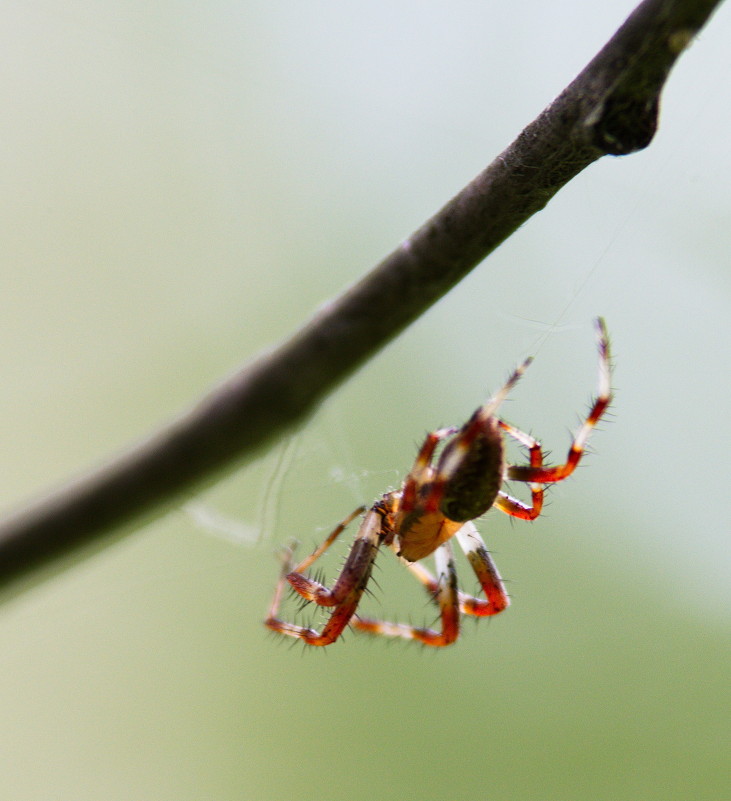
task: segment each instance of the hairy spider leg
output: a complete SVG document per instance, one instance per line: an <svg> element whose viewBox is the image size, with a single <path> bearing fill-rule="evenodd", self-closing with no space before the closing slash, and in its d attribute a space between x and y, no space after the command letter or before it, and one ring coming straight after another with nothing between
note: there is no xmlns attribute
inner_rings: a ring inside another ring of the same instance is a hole
<svg viewBox="0 0 731 801"><path fill-rule="evenodd" d="M436 631L427 627L416 627L406 624L383 621L355 616L352 621L352 626L356 629L375 635L414 640L430 646L448 646L459 637L460 605L456 571L451 543L447 541L434 551L437 579L415 563L407 565L412 571L426 586L434 601L438 605L442 631Z"/></svg>
<svg viewBox="0 0 731 801"><path fill-rule="evenodd" d="M337 538L357 516L365 512L367 508L365 505L361 505L336 526L320 546L318 546L312 554L304 559L295 566L290 568L287 572L302 573L310 567L316 560L322 556Z"/></svg>
<svg viewBox="0 0 731 801"><path fill-rule="evenodd" d="M305 569L321 556L344 529L364 508L360 507L334 529L324 542L312 555L301 562L296 569L282 576L265 624L270 629L281 634L302 639L310 645L323 646L334 642L351 620L369 580L374 561L384 534L384 511L377 503L366 515L360 527L343 568L331 591L320 583L308 578L300 573L299 569ZM306 627L282 621L277 615L282 593L282 587L286 580L302 597L320 606L335 607L322 632Z"/></svg>
<svg viewBox="0 0 731 801"><path fill-rule="evenodd" d="M509 606L510 602L501 577L496 565L489 553L483 540L474 524L470 521L457 533L456 537L468 560L480 584L485 595L485 600L460 592L460 608L462 613L479 617L490 616L502 612Z"/></svg>
<svg viewBox="0 0 731 801"><path fill-rule="evenodd" d="M553 483L563 480L573 473L580 461L585 450L586 444L592 431L606 410L612 400L611 385L610 348L606 326L602 317L596 320L599 356L599 382L597 396L593 401L588 414L572 441L565 463L553 466L544 466L528 465L508 466L505 478L530 483ZM497 504L503 511L512 512Z"/></svg>
<svg viewBox="0 0 731 801"><path fill-rule="evenodd" d="M414 640L430 646L445 646L451 644L459 635L459 613L479 617L491 616L500 613L509 606L509 599L499 572L473 522L468 522L461 528L456 537L476 575L486 597L481 599L458 590L450 540L443 544L434 552L438 578L433 575L419 562L411 563L401 560L439 606L442 625L441 632L400 623L361 618L356 615L352 621L352 627L374 635Z"/></svg>
<svg viewBox="0 0 731 801"><path fill-rule="evenodd" d="M497 568L474 524L470 521L457 532L456 537L470 564L485 594L485 599L480 599L462 591L458 592L460 611L464 614L480 617L489 616L500 613L509 606L510 602L501 577ZM402 561L409 570L424 586L431 597L435 597L439 589L437 578L420 562L411 562ZM360 628L360 621L354 621L354 627Z"/></svg>
<svg viewBox="0 0 731 801"><path fill-rule="evenodd" d="M435 450L440 441L454 434L459 430L455 427L447 427L427 434L410 471L405 479L399 504L399 508L404 514L414 509L417 503L418 490L429 478L429 472L433 469L431 465Z"/></svg>
<svg viewBox="0 0 731 801"><path fill-rule="evenodd" d="M535 520L542 512L544 491L542 483L529 483L531 494L531 504L528 505L500 490L494 506L510 516L526 520ZM543 464L543 454L541 445L534 437L499 419L497 424L503 431L529 450L529 468L540 469Z"/></svg>
<svg viewBox="0 0 731 801"><path fill-rule="evenodd" d="M293 540L279 552L282 562L282 568L265 624L271 628L270 621L275 621L280 606L284 588L287 584L287 575L293 572L300 573L305 570L318 558L323 554L356 516L365 511L366 506L360 506L336 526L323 542L314 552L295 567L293 565L294 552L298 541Z"/></svg>

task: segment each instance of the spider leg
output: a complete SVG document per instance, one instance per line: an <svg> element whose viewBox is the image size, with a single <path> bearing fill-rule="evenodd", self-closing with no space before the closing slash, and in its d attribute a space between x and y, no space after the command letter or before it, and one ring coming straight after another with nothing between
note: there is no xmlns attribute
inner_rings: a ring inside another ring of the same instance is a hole
<svg viewBox="0 0 731 801"><path fill-rule="evenodd" d="M553 466L543 466L527 465L509 466L506 472L506 478L529 483L553 483L563 480L573 473L580 461L591 433L611 402L611 373L609 339L603 318L598 318L596 323L597 327L599 358L599 383L597 397L593 400L589 413L576 434L570 447L565 463Z"/></svg>
<svg viewBox="0 0 731 801"><path fill-rule="evenodd" d="M417 641L430 646L446 646L454 642L459 635L459 624L460 606L456 572L451 542L447 541L434 552L438 579L436 579L417 563L407 565L430 592L440 611L441 631L425 628L414 627L406 624L356 617L351 621L354 628L371 634Z"/></svg>
<svg viewBox="0 0 731 801"><path fill-rule="evenodd" d="M280 553L282 561L282 568L265 625L269 625L270 621L275 619L280 606L284 588L287 583L287 576L293 572L300 573L309 568L330 546L356 516L364 511L366 507L362 506L356 509L346 518L337 525L320 546L318 546L312 554L303 560L295 567L293 563L294 551L297 544L296 539L284 547Z"/></svg>
<svg viewBox="0 0 731 801"><path fill-rule="evenodd" d="M531 499L530 506L500 490L493 506L507 514L521 519L532 520L539 516L542 510L544 490L541 483L530 483ZM503 431L529 450L529 469L541 469L543 464L543 453L540 443L530 435L499 419L497 424ZM507 472L509 477L512 466L509 466Z"/></svg>
<svg viewBox="0 0 731 801"><path fill-rule="evenodd" d="M475 573L485 595L485 600L460 592L460 608L462 613L479 617L497 614L503 611L509 606L510 602L501 577L497 568L476 528L472 522L468 522L456 535L458 541Z"/></svg>
<svg viewBox="0 0 731 801"><path fill-rule="evenodd" d="M281 576L265 625L277 633L302 639L310 645L324 646L334 642L351 620L366 587L381 540L383 527L383 512L376 505L368 513L363 521L341 572L331 590L301 574L299 568L306 569L318 558L362 509L357 510L334 529L324 542L315 552L300 563L295 570ZM281 620L277 617L284 582L288 582L302 597L319 605L336 607L321 632ZM290 570L289 558L285 563L285 570Z"/></svg>
<svg viewBox="0 0 731 801"><path fill-rule="evenodd" d="M427 434L410 471L405 480L401 496L400 507L405 512L411 511L416 504L418 488L426 481L426 474L430 469L435 450L440 441L457 432L457 428L451 427L441 429Z"/></svg>
<svg viewBox="0 0 731 801"><path fill-rule="evenodd" d="M459 590L459 604L461 613L479 617L497 614L509 606L509 599L497 568L476 528L472 522L467 522L456 534L457 539L477 577L485 595L485 599L477 598ZM419 562L405 564L411 573L423 584L430 596L435 597L438 590L438 583L435 577Z"/></svg>
<svg viewBox="0 0 731 801"><path fill-rule="evenodd" d="M322 556L337 538L354 519L366 510L366 506L361 506L356 509L335 527L320 546L319 545L311 555L307 557L294 567L291 567L289 572L294 572L301 573L309 568L316 560Z"/></svg>

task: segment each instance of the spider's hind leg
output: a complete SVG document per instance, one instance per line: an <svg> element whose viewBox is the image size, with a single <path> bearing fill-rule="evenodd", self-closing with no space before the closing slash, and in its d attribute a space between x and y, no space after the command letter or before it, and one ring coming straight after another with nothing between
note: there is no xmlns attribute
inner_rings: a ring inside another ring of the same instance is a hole
<svg viewBox="0 0 731 801"><path fill-rule="evenodd" d="M383 536L385 511L376 504L365 516L345 563L332 589L326 587L320 583L303 575L300 571L306 569L325 552L352 519L361 512L362 508L358 509L334 529L322 544L308 557L280 578L265 624L268 628L280 634L299 638L311 645L323 646L332 643L338 638L353 616L369 579L374 561ZM319 606L334 607L333 612L321 632L282 620L277 616L285 582L289 583L297 593L307 601L312 601ZM291 567L285 558L285 569Z"/></svg>
<svg viewBox="0 0 731 801"><path fill-rule="evenodd" d="M449 645L459 637L460 606L456 572L451 542L447 540L434 553L436 565L437 578L433 577L429 572L418 563L407 563L407 567L425 586L440 610L441 632L427 627L419 628L407 624L357 617L352 620L353 628L375 635L414 640L426 645L439 647Z"/></svg>
<svg viewBox="0 0 731 801"><path fill-rule="evenodd" d="M459 590L458 596L460 613L478 617L495 615L505 610L510 602L501 577L497 568L474 524L468 521L457 533L456 537L472 568L485 595L484 600ZM438 581L419 561L406 565L411 573L422 583L429 594L435 597L438 591Z"/></svg>
<svg viewBox="0 0 731 801"><path fill-rule="evenodd" d="M338 600L334 593L335 588L331 591L318 581L311 579L303 574L311 565L325 553L337 538L356 517L366 510L362 505L356 509L346 518L337 525L320 546L311 554L292 568L291 564L283 577L305 600L312 601L324 606L335 606ZM358 542L357 537L354 546Z"/></svg>

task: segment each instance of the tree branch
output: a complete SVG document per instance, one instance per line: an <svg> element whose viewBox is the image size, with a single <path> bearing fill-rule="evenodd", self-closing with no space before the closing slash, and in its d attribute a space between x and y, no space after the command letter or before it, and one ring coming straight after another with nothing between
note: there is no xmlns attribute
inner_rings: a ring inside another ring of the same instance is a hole
<svg viewBox="0 0 731 801"><path fill-rule="evenodd" d="M102 546L121 535L119 526L164 511L193 489L200 488L307 416L332 389L440 298L583 169L604 154L623 155L648 146L656 130L660 91L674 62L721 0L644 0L585 69L494 162L366 276L338 298L325 304L301 330L275 349L260 356L208 394L190 411L103 467L20 510L0 523L0 587L21 576L39 579L39 568L59 569L61 558Z"/></svg>

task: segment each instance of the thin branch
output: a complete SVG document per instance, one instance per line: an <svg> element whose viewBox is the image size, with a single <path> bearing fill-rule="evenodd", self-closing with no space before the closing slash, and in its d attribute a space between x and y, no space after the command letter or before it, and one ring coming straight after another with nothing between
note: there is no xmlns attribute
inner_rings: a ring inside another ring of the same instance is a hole
<svg viewBox="0 0 731 801"><path fill-rule="evenodd" d="M648 146L656 130L660 91L674 62L721 0L644 0L587 67L494 162L363 279L321 309L300 331L275 349L260 356L208 394L190 411L103 467L20 510L0 523L0 586L21 576L39 580L41 568L59 569L59 559L77 555L80 548L100 548L121 535L120 525L157 515L179 501L182 495L209 483L310 414L320 401L351 373L440 298L583 169L604 154L623 155Z"/></svg>

